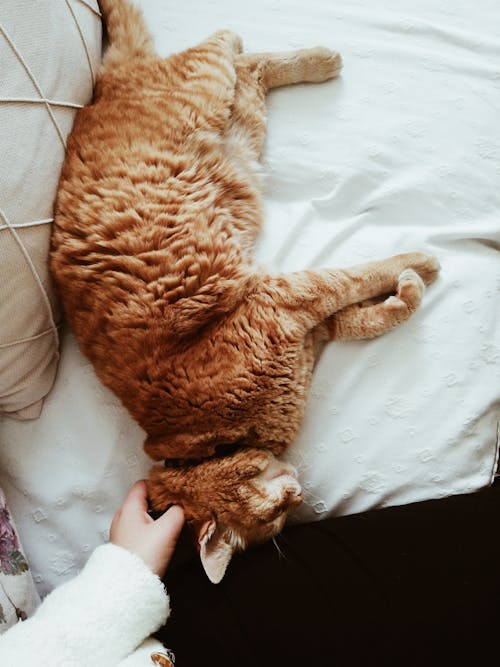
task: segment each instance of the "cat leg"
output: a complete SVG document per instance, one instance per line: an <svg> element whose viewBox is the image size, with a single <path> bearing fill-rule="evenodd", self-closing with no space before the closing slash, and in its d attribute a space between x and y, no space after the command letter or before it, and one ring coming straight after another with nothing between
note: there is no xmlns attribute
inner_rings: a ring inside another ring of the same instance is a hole
<svg viewBox="0 0 500 667"><path fill-rule="evenodd" d="M234 65L236 80L230 115L227 120L223 133L224 149L225 154L238 169L238 173L244 179L230 205L233 225L237 232L245 255L251 258L254 243L262 225L261 176L258 163L263 153L266 133L266 111L265 98L268 90L276 86L303 81L323 81L335 75L340 70L340 57L326 49L316 48L297 52L281 53L240 54L235 56Z"/></svg>
<svg viewBox="0 0 500 667"><path fill-rule="evenodd" d="M232 198L229 204L232 215L232 223L237 233L242 250L250 262L255 240L261 228L263 215L261 195L262 191L260 160L264 147L266 132L265 88L262 84L259 63L249 59L244 55L238 55L235 61L236 82L231 112L223 132L224 153L237 168L238 174L236 179L240 184L237 196Z"/></svg>
<svg viewBox="0 0 500 667"><path fill-rule="evenodd" d="M253 159L259 160L263 152L266 130L266 114L265 97L268 90L280 86L303 82L323 82L338 74L341 68L341 59L339 54L321 47L290 52L241 54L235 60L237 79L232 114L225 131L226 137L243 136L252 152Z"/></svg>
<svg viewBox="0 0 500 667"><path fill-rule="evenodd" d="M249 54L245 56L247 64L256 63L259 69L261 83L265 92L276 87L306 82L321 83L338 75L342 67L342 62L340 54L324 47L315 47L313 48L287 52Z"/></svg>
<svg viewBox="0 0 500 667"><path fill-rule="evenodd" d="M266 113L265 96L266 90L262 83L260 62L252 59L245 55L240 55L235 59L236 82L235 93L231 115L229 119L224 133L226 141L232 144L238 142L247 154L247 160L260 161L264 146L266 131Z"/></svg>
<svg viewBox="0 0 500 667"><path fill-rule="evenodd" d="M408 319L415 311L419 307L425 288L424 282L416 272L411 269L407 269L400 273L396 294L379 303L371 305L353 304L342 309L326 320L322 333L327 340L349 340L373 338L389 331Z"/></svg>
<svg viewBox="0 0 500 667"><path fill-rule="evenodd" d="M425 284L429 284L438 276L439 264L433 256L418 252L399 255L384 260L367 263L346 269L330 270L305 271L264 279L264 288L268 295L302 331L307 331L326 321L339 311L349 306L380 295L390 294L397 291L402 273L407 269L412 269L418 274ZM403 292L410 302L414 303L413 289ZM376 304L373 308L384 305Z"/></svg>

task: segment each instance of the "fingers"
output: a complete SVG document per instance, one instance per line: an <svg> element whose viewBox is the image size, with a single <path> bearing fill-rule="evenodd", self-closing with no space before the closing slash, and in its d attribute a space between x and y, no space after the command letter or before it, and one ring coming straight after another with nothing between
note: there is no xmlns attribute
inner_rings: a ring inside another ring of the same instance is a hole
<svg viewBox="0 0 500 667"><path fill-rule="evenodd" d="M130 489L122 505L122 510L139 513L148 512L147 488L144 480L138 480Z"/></svg>
<svg viewBox="0 0 500 667"><path fill-rule="evenodd" d="M119 511L120 514L125 514L129 521L136 520L142 522L153 523L157 526L157 530L162 532L164 538L175 544L182 529L184 522L184 513L181 507L176 505L172 506L154 522L148 514L148 508L147 487L144 480L138 480L130 489Z"/></svg>
<svg viewBox="0 0 500 667"><path fill-rule="evenodd" d="M143 479L133 485L115 516L112 522L110 532L110 541L136 554L157 574L161 577L164 575L171 558L184 523L184 512L180 506L172 506L155 522L148 513L147 488Z"/></svg>
<svg viewBox="0 0 500 667"><path fill-rule="evenodd" d="M175 550L176 544L184 523L184 513L181 507L177 506L172 506L160 517L159 517L149 529L153 534L156 545L155 552L155 564L154 568L161 578L163 577Z"/></svg>
<svg viewBox="0 0 500 667"><path fill-rule="evenodd" d="M155 525L159 531L163 533L165 539L175 545L183 527L185 518L183 508L177 505L173 505L162 515L155 521Z"/></svg>

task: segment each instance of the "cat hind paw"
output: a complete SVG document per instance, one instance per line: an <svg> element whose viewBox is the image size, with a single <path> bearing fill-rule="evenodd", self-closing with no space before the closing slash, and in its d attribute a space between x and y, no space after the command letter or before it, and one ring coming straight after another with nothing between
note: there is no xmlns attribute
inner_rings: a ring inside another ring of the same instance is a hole
<svg viewBox="0 0 500 667"><path fill-rule="evenodd" d="M396 295L390 297L384 302L386 307L392 310L398 310L402 309L407 310L411 313L417 309L421 302L422 297L425 290L425 284L422 278L417 272L412 269L404 269L399 276L397 291Z"/></svg>

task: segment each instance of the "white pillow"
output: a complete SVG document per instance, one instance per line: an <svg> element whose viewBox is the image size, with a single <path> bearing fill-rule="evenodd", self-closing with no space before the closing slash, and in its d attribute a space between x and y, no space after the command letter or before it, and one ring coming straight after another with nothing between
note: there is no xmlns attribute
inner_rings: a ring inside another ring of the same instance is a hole
<svg viewBox="0 0 500 667"><path fill-rule="evenodd" d="M52 208L64 154L66 136L71 128L76 109L89 102L92 96L94 70L101 50L101 25L96 2L40 0L2 0L0 11L0 61L3 67L0 82L0 325L0 412L20 418L35 418L40 412L43 398L51 388L57 368L59 310L48 273L47 261L51 232Z"/></svg>

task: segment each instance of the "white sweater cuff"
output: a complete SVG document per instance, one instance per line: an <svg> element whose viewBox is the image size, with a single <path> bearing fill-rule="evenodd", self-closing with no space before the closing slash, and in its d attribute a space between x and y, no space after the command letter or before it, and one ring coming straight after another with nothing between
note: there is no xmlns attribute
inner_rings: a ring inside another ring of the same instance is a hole
<svg viewBox="0 0 500 667"><path fill-rule="evenodd" d="M0 664L4 667L18 667L23 661L37 658L37 665L51 667L109 667L117 664L132 652L148 636L164 624L169 614L169 600L162 582L144 563L140 558L118 546L107 544L96 549L78 577L52 592L45 600L33 618L12 628L0 639Z"/></svg>

